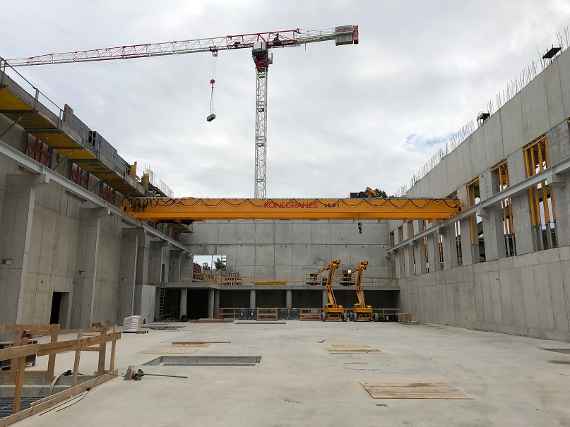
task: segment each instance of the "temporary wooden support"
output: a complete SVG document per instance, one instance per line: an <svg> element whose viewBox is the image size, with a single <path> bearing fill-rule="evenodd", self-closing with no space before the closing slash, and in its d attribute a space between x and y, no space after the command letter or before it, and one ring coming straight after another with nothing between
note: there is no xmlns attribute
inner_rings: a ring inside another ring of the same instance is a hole
<svg viewBox="0 0 570 427"><path fill-rule="evenodd" d="M34 402L29 408L22 410L7 417L0 419L0 427L6 427L31 416L42 412L65 400L69 399L89 389L115 378L116 375L109 374L107 373L74 386L41 400Z"/></svg>
<svg viewBox="0 0 570 427"><path fill-rule="evenodd" d="M78 332L77 339L59 341L60 325L0 325L0 332L7 333L16 333L14 345L0 350L0 361L9 360L14 384L14 391L13 414L0 420L0 427L4 427L51 406L86 389L85 383L97 384L117 375L116 366L116 343L122 334L113 328L105 327L98 327L87 329L86 333L97 334L90 336L83 336L82 331ZM53 380L57 353L75 351L75 356L73 370L73 387L50 397L40 405L36 405L21 412L21 403L27 356L48 356L48 367L45 375L49 381ZM95 349L99 354L98 366L95 379L82 384L77 384L80 358L81 351L90 351ZM50 343L34 344L29 342L30 337L36 334L50 335ZM106 352L106 343L111 341L111 351L109 369L105 370Z"/></svg>

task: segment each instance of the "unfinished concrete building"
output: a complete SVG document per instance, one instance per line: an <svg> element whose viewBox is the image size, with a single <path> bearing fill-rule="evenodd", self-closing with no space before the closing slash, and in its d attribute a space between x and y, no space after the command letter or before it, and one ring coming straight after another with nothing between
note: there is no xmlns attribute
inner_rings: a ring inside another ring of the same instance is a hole
<svg viewBox="0 0 570 427"><path fill-rule="evenodd" d="M570 115L570 56L567 51L552 60L549 66L493 115L481 118L478 128L457 148L441 158L438 164L412 186L406 195L457 196L464 206L462 214L449 221L429 224L423 221L395 222L391 224L392 257L403 309L415 313L419 321L440 323L478 329L545 338L569 340L570 302L570 242L568 169L570 165L569 119Z"/></svg>
<svg viewBox="0 0 570 427"><path fill-rule="evenodd" d="M370 264L364 289L375 309L394 309L414 314L420 322L432 322L546 338L569 339L570 293L567 282L570 236L567 172L570 153L568 122L570 109L570 55L563 51L549 66L496 113L482 118L478 128L419 180L406 192L408 197L460 198L464 210L450 221L314 221L258 220L152 224L133 219L120 208L124 198L168 195L146 175L137 176L136 168L122 159L113 146L76 116L70 107L60 108L9 66L0 74L0 231L0 321L7 323L59 323L67 327L87 326L95 322L119 323L127 315L140 314L147 320L214 317L226 308L319 308L325 301L323 289L307 283L306 276L334 257L349 268L365 258ZM239 274L240 280L229 283L204 280L194 275L193 255L224 255L229 271ZM353 291L338 287L339 300L349 308L354 301Z"/></svg>

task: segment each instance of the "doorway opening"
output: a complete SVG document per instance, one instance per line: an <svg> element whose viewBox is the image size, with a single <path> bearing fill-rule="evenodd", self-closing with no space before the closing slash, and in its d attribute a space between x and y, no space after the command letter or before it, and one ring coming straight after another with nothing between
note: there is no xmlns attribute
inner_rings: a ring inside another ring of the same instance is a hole
<svg viewBox="0 0 570 427"><path fill-rule="evenodd" d="M65 323L65 315L67 303L68 292L56 292L54 291L52 295L51 309L50 318L50 324L59 324L64 327L67 326L61 323Z"/></svg>

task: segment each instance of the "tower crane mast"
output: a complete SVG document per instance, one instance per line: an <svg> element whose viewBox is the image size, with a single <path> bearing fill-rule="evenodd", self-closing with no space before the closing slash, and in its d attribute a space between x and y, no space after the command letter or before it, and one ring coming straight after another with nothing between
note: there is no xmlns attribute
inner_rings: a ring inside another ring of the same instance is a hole
<svg viewBox="0 0 570 427"><path fill-rule="evenodd" d="M13 67L36 66L44 65L143 58L204 52L209 52L215 55L220 51L251 49L256 71L255 160L254 198L267 198L267 87L268 69L273 59L271 50L277 48L294 47L314 43L334 40L336 45L359 44L358 25L347 25L325 30L310 30L294 29L230 35L215 37L153 43L127 45L96 49L45 54L24 58L8 59L8 63Z"/></svg>

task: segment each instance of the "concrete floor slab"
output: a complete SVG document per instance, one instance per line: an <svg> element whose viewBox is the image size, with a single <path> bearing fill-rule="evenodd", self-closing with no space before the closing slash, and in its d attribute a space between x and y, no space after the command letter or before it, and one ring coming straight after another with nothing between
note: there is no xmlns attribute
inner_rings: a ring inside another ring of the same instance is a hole
<svg viewBox="0 0 570 427"><path fill-rule="evenodd" d="M124 373L128 365L140 365L158 356L144 353L150 348L168 344L175 340L231 340L231 344L212 344L205 348L196 348L195 355L262 355L261 363L256 366L146 366L149 372L188 376L188 379L147 377L138 382L115 379L92 390L80 402L64 410L30 418L17 425L22 427L41 426L45 427L118 425L125 426L264 426L415 426L539 426L570 425L570 408L568 404L570 364L552 362L553 358L562 362L570 359L570 355L548 351L543 348L568 348L566 343L440 326L387 323L331 323L290 321L285 325L259 325L253 329L225 323L188 324L178 332L152 331L143 335L124 335L118 346L118 369ZM377 384L393 378L412 382L428 378L435 378L466 393L470 400L371 399L360 383ZM382 352L332 354L326 351L332 344L354 343L382 349ZM82 358L81 370L88 373L96 369L96 354L86 353ZM56 373L70 368L73 363L73 353L58 356Z"/></svg>

